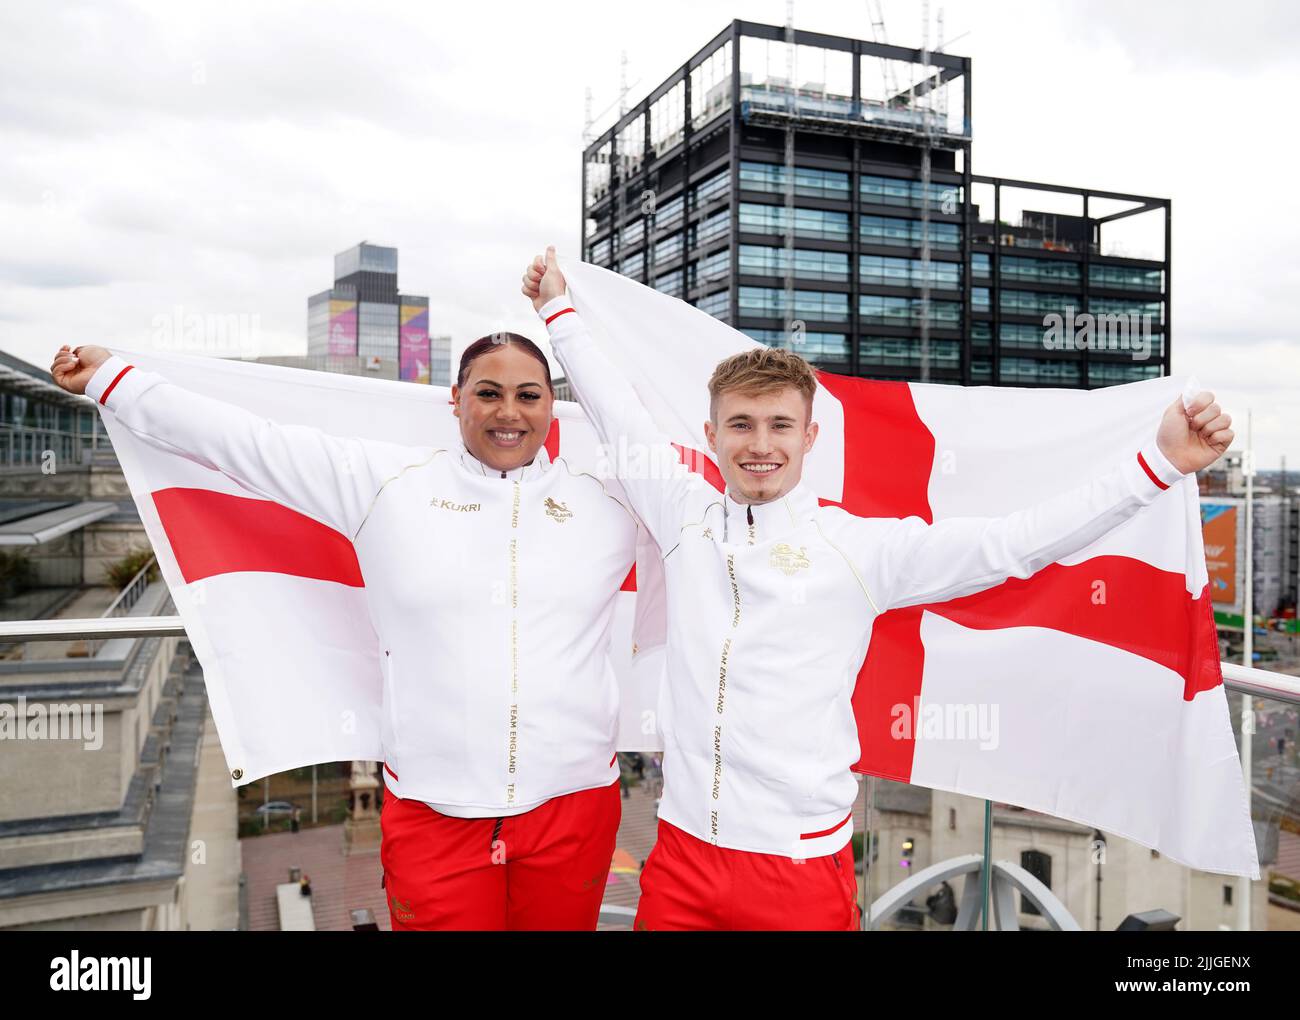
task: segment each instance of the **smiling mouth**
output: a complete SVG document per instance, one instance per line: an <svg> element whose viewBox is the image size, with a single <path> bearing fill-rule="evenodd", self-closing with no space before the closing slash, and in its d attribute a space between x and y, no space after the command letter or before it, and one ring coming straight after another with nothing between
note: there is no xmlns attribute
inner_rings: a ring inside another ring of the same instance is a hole
<svg viewBox="0 0 1300 1020"><path fill-rule="evenodd" d="M488 429L487 434L496 447L513 448L520 446L527 430L517 429L509 430L501 429Z"/></svg>
<svg viewBox="0 0 1300 1020"><path fill-rule="evenodd" d="M767 462L747 462L739 465L743 471L756 477L760 477L772 474L779 470L783 465Z"/></svg>

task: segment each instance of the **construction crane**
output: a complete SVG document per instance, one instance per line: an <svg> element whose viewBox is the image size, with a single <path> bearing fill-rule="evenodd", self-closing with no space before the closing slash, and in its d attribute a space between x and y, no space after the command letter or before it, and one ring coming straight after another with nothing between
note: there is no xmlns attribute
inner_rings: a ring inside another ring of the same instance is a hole
<svg viewBox="0 0 1300 1020"><path fill-rule="evenodd" d="M785 130L784 147L784 300L786 339L791 350L804 340L803 324L796 314L795 299L795 121L797 114L796 68L797 56L794 25L794 0L787 0L785 31L787 74L787 114Z"/></svg>
<svg viewBox="0 0 1300 1020"><path fill-rule="evenodd" d="M930 114L933 106L935 88L927 88L923 95L924 108L920 110L922 127L921 179L922 183L921 266L920 382L928 382L930 374L930 238L931 164L931 138L932 122ZM922 81L928 81L930 74L929 25L929 0L922 0ZM908 102L909 111L916 111L915 84Z"/></svg>
<svg viewBox="0 0 1300 1020"><path fill-rule="evenodd" d="M921 169L920 309L919 378L922 383L930 380L931 278L930 228L932 193L932 153L935 106L935 91L945 91L931 83L930 17L929 0L922 0L921 90L918 97L917 83L913 77L906 92L898 92L892 61L881 57L888 104L905 98L908 115L920 117ZM874 41L884 44L888 42L880 0L868 0L868 13L871 20ZM937 17L938 30L937 51L943 50L943 14L941 9ZM940 100L946 115L946 97Z"/></svg>
<svg viewBox="0 0 1300 1020"><path fill-rule="evenodd" d="M871 21L872 29L872 41L883 44L888 44L881 0L867 0L868 14ZM899 95L896 76L893 64L888 58L880 57L885 97L895 97Z"/></svg>

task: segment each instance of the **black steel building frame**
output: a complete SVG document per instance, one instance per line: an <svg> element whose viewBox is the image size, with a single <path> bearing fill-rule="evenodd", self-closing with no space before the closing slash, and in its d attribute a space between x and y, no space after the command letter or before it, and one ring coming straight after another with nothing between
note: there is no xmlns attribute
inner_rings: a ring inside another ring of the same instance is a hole
<svg viewBox="0 0 1300 1020"><path fill-rule="evenodd" d="M941 82L962 79L963 133L943 139L937 152L950 153L932 170L932 181L961 187L960 207L955 214L931 213L931 220L960 225L961 329L931 328L937 339L960 339L959 371L933 377L938 381L973 383L1001 381L1002 272L1003 244L978 242L973 185L989 185L993 194L992 241L998 241L1003 189L1022 189L1073 196L1080 199L1089 240L1077 254L1011 247L1013 254L1074 262L1080 266L1079 314L1088 312L1093 289L1090 277L1093 261L1161 270L1163 317L1159 373L1170 372L1171 203L1169 199L976 175L971 172L971 58L807 31L795 30L794 43L852 54L852 120L817 124L796 118L797 137L832 134L849 139L848 157L799 153L799 166L849 173L849 200L801 198L801 204L850 212L848 243L822 242L821 250L846 250L851 264L847 285L821 283L816 289L847 293L850 304L849 323L808 324L808 328L848 333L848 364L825 366L849 374L888 378L915 378L911 369L867 364L861 356L861 342L866 335L917 336L917 327L863 327L858 302L862 293L916 296L913 289L861 284L859 255L916 256L915 248L874 249L864 245L859 224L862 213L916 219L915 207L865 207L858 181L863 173L919 181L919 135L858 121L862 102L861 68L863 56L929 65L937 71L915 89L920 93ZM770 285L770 279L741 277L739 251L741 243L772 243L771 239L742 233L740 201L773 202L770 194L742 192L740 170L743 159L773 162L780 149L752 141L755 129L780 125L742 103L740 44L741 37L786 42L784 27L735 20L585 147L582 159L582 253L587 259L593 245L609 239L608 265L617 267L625 254L646 253L638 279L649 285L655 276L681 268L683 298L693 301L719 291L722 281L691 283L687 271L690 263L726 249L730 259L726 284L728 321L739 328L781 329L784 322L740 317L739 287L746 284ZM1159 261L1100 255L1100 230L1103 223L1150 211L1164 212L1164 255ZM682 251L657 265L651 258L657 237L648 225L641 239L620 250L621 229L642 216L642 197L648 193L657 207L682 195L682 223L671 228L684 232ZM724 46L731 47L729 104L726 113L695 127L691 73ZM650 108L677 86L683 85L682 137L660 154L654 154ZM729 227L726 236L693 249L688 243L690 227L728 207ZM978 314L972 310L972 255L989 254L989 311ZM643 130L640 164L623 176L619 136L640 117ZM1034 358L1078 360L1081 386L1090 386L1089 364L1117 358L1115 354L1084 351L1034 352ZM690 189L724 169L730 171L727 194L692 209ZM608 190L589 205L588 170L607 146ZM870 157L866 149L881 141L914 148L918 158L893 161ZM1091 219L1089 203L1098 199L1132 203L1134 207ZM990 340L972 340L972 323L988 323ZM972 371L972 355L989 360L987 376ZM1019 281L1013 286L1033 290L1035 284ZM1115 296L1135 298L1131 290Z"/></svg>

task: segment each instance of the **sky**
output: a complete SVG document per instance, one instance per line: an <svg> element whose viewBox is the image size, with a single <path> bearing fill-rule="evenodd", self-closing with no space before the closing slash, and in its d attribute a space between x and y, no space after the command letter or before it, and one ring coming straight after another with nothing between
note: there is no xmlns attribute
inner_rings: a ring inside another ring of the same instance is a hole
<svg viewBox="0 0 1300 1020"><path fill-rule="evenodd" d="M231 357L305 352L307 296L331 286L333 254L363 240L400 248L400 289L431 297L431 331L453 336L453 357L476 337L502 328L544 337L517 285L525 263L548 243L579 253L581 150L588 87L597 113L617 105L623 54L633 104L735 18L783 24L786 0L723 3L674 0L638 7L615 4L242 2L133 3L105 1L0 7L0 349L45 367L61 343L186 350L197 320L206 352ZM973 58L973 169L977 173L1173 199L1173 371L1196 376L1234 416L1241 446L1249 408L1258 466L1300 468L1300 338L1293 303L1300 290L1300 220L1292 177L1300 150L1293 118L1300 72L1300 5L1268 2L1039 2L948 0L929 4L932 18L942 8L947 51ZM871 38L868 3L797 0L794 21L798 28ZM919 47L923 22L921 3L883 0L889 42Z"/></svg>

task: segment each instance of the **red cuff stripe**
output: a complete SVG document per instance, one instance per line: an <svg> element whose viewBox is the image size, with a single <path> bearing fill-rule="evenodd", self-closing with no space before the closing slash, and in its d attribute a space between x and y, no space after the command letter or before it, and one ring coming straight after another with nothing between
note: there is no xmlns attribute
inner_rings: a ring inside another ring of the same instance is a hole
<svg viewBox="0 0 1300 1020"><path fill-rule="evenodd" d="M1169 489L1168 485L1160 480L1150 467L1140 451L1139 450L1137 457L1140 465L1151 480L1162 490Z"/></svg>
<svg viewBox="0 0 1300 1020"><path fill-rule="evenodd" d="M812 839L830 835L849 822L852 816L852 810L840 823L839 823L827 829L817 832L802 834L799 839L803 840Z"/></svg>
<svg viewBox="0 0 1300 1020"><path fill-rule="evenodd" d="M613 757L612 757L610 762L610 766L613 766L615 762L617 759L617 751Z"/></svg>
<svg viewBox="0 0 1300 1020"><path fill-rule="evenodd" d="M400 781L397 775L389 766L386 761L383 764L384 769L396 780Z"/></svg>
<svg viewBox="0 0 1300 1020"><path fill-rule="evenodd" d="M557 318L562 315L571 312L577 312L573 307L567 307L556 312L550 316L545 321L545 325L548 325Z"/></svg>
<svg viewBox="0 0 1300 1020"><path fill-rule="evenodd" d="M107 399L117 384L129 370L135 366L127 364L118 374L108 386L101 395L99 403L106 404Z"/></svg>

